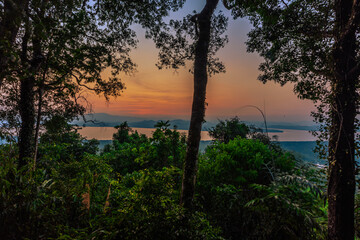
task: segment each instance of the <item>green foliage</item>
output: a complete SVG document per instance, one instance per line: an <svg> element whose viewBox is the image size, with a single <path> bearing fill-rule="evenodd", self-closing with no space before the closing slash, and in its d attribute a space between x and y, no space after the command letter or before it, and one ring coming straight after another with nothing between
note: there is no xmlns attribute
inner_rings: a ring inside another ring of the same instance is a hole
<svg viewBox="0 0 360 240"><path fill-rule="evenodd" d="M0 180L0 202L1 222L0 233L8 239L30 238L57 239L236 239L323 239L325 235L327 205L323 195L323 183L318 180L325 177L316 168L297 163L291 154L264 144L260 141L238 137L226 143L214 142L200 158L196 200L194 211L188 212L179 205L182 173L180 169L185 150L185 138L175 130L170 130L165 122L161 122L151 138L142 136L126 127L118 129L128 134L115 134L115 136L126 136L124 141L115 140L109 150L101 155L95 155L93 151L75 131L61 121L55 119L47 124L48 131L42 135L36 172L28 171L29 165L20 170L16 169L17 148L10 145L1 145Z"/></svg>
<svg viewBox="0 0 360 240"><path fill-rule="evenodd" d="M269 186L263 185L253 185L254 193L256 197L248 202L245 206L249 208L252 213L250 216L261 216L257 219L259 227L252 234L258 239L326 239L327 215L327 203L324 194L315 186L311 185L304 179L290 175L291 180L279 178Z"/></svg>
<svg viewBox="0 0 360 240"><path fill-rule="evenodd" d="M96 229L93 233L96 238L103 239L204 239L221 239L218 235L219 230L211 227L204 214L197 212L187 216L183 209L179 206L178 202L180 186L181 172L178 168L165 168L160 171L145 170L141 170L125 176L119 181L113 181L111 191L110 204L105 214L97 219L96 225Z"/></svg>
<svg viewBox="0 0 360 240"><path fill-rule="evenodd" d="M222 228L224 238L229 239L324 239L327 218L325 200L322 194L323 190L312 180L322 177L315 168L310 168L296 162L294 157L290 154L278 149L275 150L257 140L247 139L238 137L226 144L217 142L207 149L200 161L197 190L198 207L208 214L211 223Z"/></svg>
<svg viewBox="0 0 360 240"><path fill-rule="evenodd" d="M268 146L269 149L273 151L278 155L282 155L285 153L278 143L271 140L268 135L264 134L262 129L257 127L253 125L249 125L249 126L242 122L240 120L237 116L230 119L226 119L225 121L219 120L219 123L214 127L208 130L210 135L213 139L218 141L222 143L227 143L231 140L235 139L237 137L246 138L260 141L262 143Z"/></svg>
<svg viewBox="0 0 360 240"><path fill-rule="evenodd" d="M0 186L1 194L0 198L1 226L0 233L7 239L47 239L68 236L72 239L79 234L87 232L89 218L103 211L108 189L110 185L111 168L101 157L94 155L97 150L97 141L86 141L70 126L61 118L54 118L46 123L47 131L42 136L39 147L39 152L36 171L32 171L32 166L28 165L18 170L17 161L17 148L9 144L1 145L0 158ZM84 198L90 199L88 206L83 203Z"/></svg>
<svg viewBox="0 0 360 240"><path fill-rule="evenodd" d="M242 185L246 185L250 183L269 183L273 175L268 165L272 165L281 171L290 170L294 165L294 159L289 155L278 155L272 151L265 145L259 141L255 141L250 139L245 139L238 137L226 144L226 143L215 142L212 146L208 147L205 154L200 162L199 169L199 181L200 183L202 178L206 179L207 184L219 185L220 183L225 184L231 184L237 186ZM208 178L211 174L212 178Z"/></svg>
<svg viewBox="0 0 360 240"><path fill-rule="evenodd" d="M225 121L219 120L219 123L214 127L208 130L209 134L212 138L224 143L228 143L229 141L234 139L235 137L239 136L243 138L246 138L250 131L249 127L246 124L242 123L238 117L235 117L231 119L226 119Z"/></svg>
<svg viewBox="0 0 360 240"><path fill-rule="evenodd" d="M130 135L129 135L132 131L132 130L128 125L126 121L115 127L114 128L118 130L117 132L113 134L113 140L118 142L120 144L127 142L131 142L130 139Z"/></svg>
<svg viewBox="0 0 360 240"><path fill-rule="evenodd" d="M46 132L41 135L39 148L38 153L38 159L39 164L56 164L62 161L71 162L69 161L75 160L80 161L84 157L86 153L91 154L96 154L98 150L98 146L99 142L95 139L87 140L80 135L73 126L69 125L66 121L62 116L56 116L46 122L45 125Z"/></svg>
<svg viewBox="0 0 360 240"><path fill-rule="evenodd" d="M355 233L357 238L360 238L360 195L358 191L355 196Z"/></svg>
<svg viewBox="0 0 360 240"><path fill-rule="evenodd" d="M98 214L103 211L107 194L107 190L110 184L108 177L111 171L108 165L101 159L97 157L89 155L79 161L69 158L51 166L46 166L46 168L39 168L34 172L27 170L32 166L26 166L22 169L18 170L14 159L10 159L1 162L0 169L0 202L1 222L0 233L6 239L42 239L57 238L65 234L67 229L74 234L71 238L74 238L79 232L83 232L88 226L89 217ZM88 209L83 203L84 195L89 192L90 206Z"/></svg>
<svg viewBox="0 0 360 240"><path fill-rule="evenodd" d="M140 135L136 132L132 133L131 127L130 129L125 122L118 127L118 132L114 134L113 146L104 148L103 156L113 167L115 171L123 175L142 169L149 168L160 170L164 167L175 166L181 168L184 156L185 156L185 136L180 134L178 131L168 129L168 125L158 122L157 128L154 132L152 137L148 138L144 135Z"/></svg>

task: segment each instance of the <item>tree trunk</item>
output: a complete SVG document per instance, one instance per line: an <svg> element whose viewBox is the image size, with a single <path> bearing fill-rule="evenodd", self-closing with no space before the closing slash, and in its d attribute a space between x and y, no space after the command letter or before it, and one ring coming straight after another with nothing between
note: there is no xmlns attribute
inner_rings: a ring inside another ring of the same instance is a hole
<svg viewBox="0 0 360 240"><path fill-rule="evenodd" d="M332 81L332 98L330 114L331 122L329 145L329 171L328 198L328 238L332 240L354 240L354 205L355 183L355 120L357 108L357 100L358 96L356 90L359 74L349 74L356 66L356 39L355 32L356 28L352 29L348 28L353 6L353 1L349 0L337 0L335 3L335 12L336 16L334 32L335 34L335 41L332 54L334 63L333 67L334 77Z"/></svg>
<svg viewBox="0 0 360 240"><path fill-rule="evenodd" d="M12 54L11 49L15 40L22 21L25 7L28 5L28 0L16 0L18 1L10 0L4 0L4 10L3 17L0 23L0 88L2 85L2 81L6 74L6 70L8 63L9 56Z"/></svg>
<svg viewBox="0 0 360 240"><path fill-rule="evenodd" d="M191 208L195 189L198 155L201 133L202 124L204 120L205 110L206 88L208 78L207 73L208 54L211 29L211 18L219 0L207 0L204 9L198 14L193 17L198 27L199 31L198 41L197 42L195 51L194 74L194 89L192 111L187 146L187 151L185 160L180 203L186 208Z"/></svg>
<svg viewBox="0 0 360 240"><path fill-rule="evenodd" d="M27 160L32 157L34 150L34 129L35 119L34 96L34 91L35 79L33 75L21 80L20 93L19 109L21 120L21 126L19 136L19 168L27 164Z"/></svg>
<svg viewBox="0 0 360 240"><path fill-rule="evenodd" d="M36 121L35 135L34 139L35 143L34 156L33 171L37 170L36 169L36 165L38 148L38 141L40 128L40 124L42 112L42 105L43 89L42 84L40 87L39 85L38 96L38 105Z"/></svg>
<svg viewBox="0 0 360 240"><path fill-rule="evenodd" d="M27 73L25 73L25 77L21 79L20 90L19 111L21 119L21 125L19 135L19 168L26 165L27 161L33 159L34 149L34 133L35 117L34 88L37 75L42 62L44 58L42 54L41 43L41 35L42 27L39 22L35 24L34 35L32 39L33 51L32 59ZM29 34L29 28L27 28L23 39L22 56L22 62L25 67L27 63L26 55L27 51L27 45Z"/></svg>

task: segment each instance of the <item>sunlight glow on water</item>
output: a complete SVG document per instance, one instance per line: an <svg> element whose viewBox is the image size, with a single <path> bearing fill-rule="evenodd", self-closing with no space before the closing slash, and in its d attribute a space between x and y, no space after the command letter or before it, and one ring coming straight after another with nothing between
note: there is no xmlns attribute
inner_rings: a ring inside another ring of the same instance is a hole
<svg viewBox="0 0 360 240"><path fill-rule="evenodd" d="M300 130L278 129L284 132L269 133L269 138L275 135L278 136L278 141L315 141L316 137L312 136L308 131L304 130ZM83 127L77 131L83 136L88 139L94 138L98 140L111 140L113 135L117 130L112 127ZM137 131L141 134L144 134L149 137L150 137L155 130L154 128L131 128L135 131ZM208 141L212 140L207 131L202 131L201 136L201 141ZM188 130L177 130L181 133L187 134Z"/></svg>

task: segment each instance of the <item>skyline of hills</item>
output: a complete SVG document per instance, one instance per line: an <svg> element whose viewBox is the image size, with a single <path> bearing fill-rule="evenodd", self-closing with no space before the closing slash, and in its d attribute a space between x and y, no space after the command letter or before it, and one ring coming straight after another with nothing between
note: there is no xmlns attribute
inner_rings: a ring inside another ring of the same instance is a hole
<svg viewBox="0 0 360 240"><path fill-rule="evenodd" d="M169 120L171 125L169 126L172 128L176 125L178 129L184 130L188 130L190 124L189 120L172 118L171 116L158 116L138 117L130 116L114 115L106 113L94 113L85 115L86 121L81 118L70 123L72 124L87 127L113 127L123 122L127 121L130 127L147 128L153 128L155 124L159 121L165 121ZM270 132L277 132L276 129L306 130L309 131L317 129L317 125L313 122L308 121L288 122L273 122L271 121L266 123ZM215 126L220 120L229 119L227 118L221 118L217 119L211 119L203 124L203 130L206 130L210 128ZM265 128L264 122L256 121L242 121L249 125L254 125L260 128Z"/></svg>

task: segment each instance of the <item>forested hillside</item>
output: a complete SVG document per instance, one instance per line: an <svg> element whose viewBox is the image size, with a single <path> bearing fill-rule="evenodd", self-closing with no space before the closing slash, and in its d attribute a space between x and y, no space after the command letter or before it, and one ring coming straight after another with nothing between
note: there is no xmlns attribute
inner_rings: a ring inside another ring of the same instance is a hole
<svg viewBox="0 0 360 240"><path fill-rule="evenodd" d="M273 143L264 134L247 132L247 127L239 122L238 126L244 134L232 134L226 142L220 139L211 143L200 157L196 196L193 211L189 212L178 204L181 187L181 175L186 147L186 138L175 130L168 129L169 125L159 122L153 136L149 138L134 131L124 123L118 126L112 142L99 151L97 140L86 140L61 118L46 123L46 132L40 137L36 171L27 171L28 167L32 168L31 163L21 169L17 168L17 145L5 144L1 146L1 224L0 233L6 239L17 239L21 238L40 239L58 238L65 239L235 239L245 236L252 239L278 239L298 236L302 239L320 239L325 237L326 221L327 217L324 190L325 176L323 171L312 164L303 162ZM227 137L224 132L217 130L216 135ZM295 223L301 221L301 226Z"/></svg>

